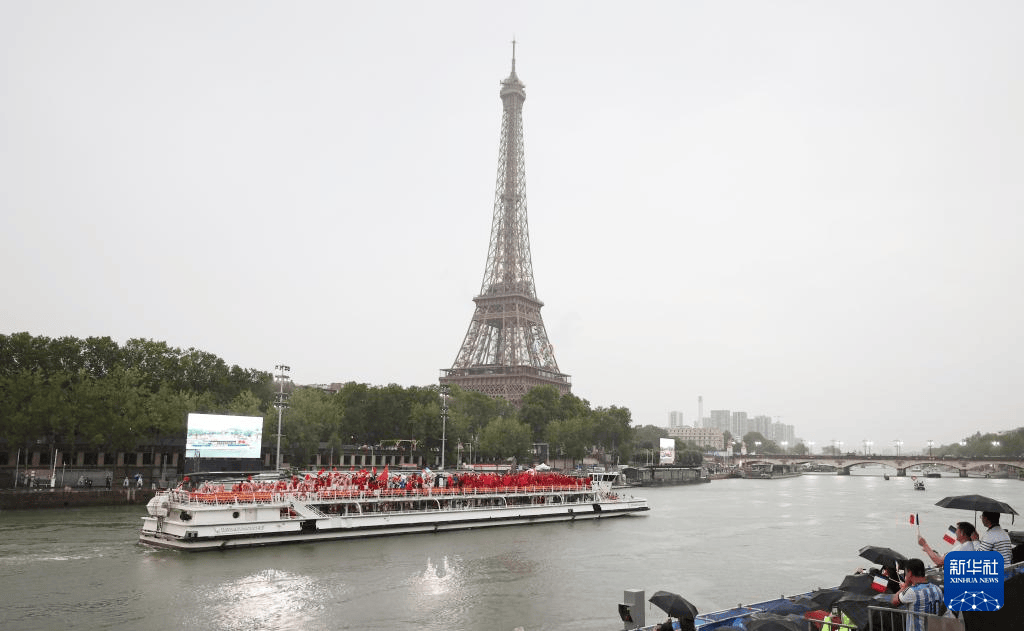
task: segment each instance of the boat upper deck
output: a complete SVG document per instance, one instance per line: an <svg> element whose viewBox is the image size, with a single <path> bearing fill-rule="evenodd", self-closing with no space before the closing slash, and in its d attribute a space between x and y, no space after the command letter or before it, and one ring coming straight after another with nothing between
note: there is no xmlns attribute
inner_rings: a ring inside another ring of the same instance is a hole
<svg viewBox="0 0 1024 631"><path fill-rule="evenodd" d="M463 498L525 497L550 495L593 496L596 490L588 486L576 485L532 485L528 486L449 488L430 487L415 489L336 489L269 491L234 491L230 490L202 491L192 491L177 489L164 492L170 501L177 505L205 506L212 505L266 504L284 504L294 501L313 503L392 501L434 499L445 500ZM616 494L609 494L608 499L617 499Z"/></svg>

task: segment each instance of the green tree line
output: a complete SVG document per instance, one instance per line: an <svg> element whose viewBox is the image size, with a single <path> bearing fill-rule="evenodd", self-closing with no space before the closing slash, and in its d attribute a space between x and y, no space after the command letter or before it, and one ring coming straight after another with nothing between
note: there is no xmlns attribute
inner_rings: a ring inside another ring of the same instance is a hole
<svg viewBox="0 0 1024 631"><path fill-rule="evenodd" d="M263 416L265 438L277 435L278 410L272 405L277 387L270 372L231 366L215 355L192 348L184 350L154 340L132 339L120 346L109 337L55 338L19 333L0 336L0 438L10 447L42 443L60 446L65 451L84 449L108 452L129 451L150 445L183 441L189 412ZM374 386L350 381L334 394L317 388L287 386L289 396L282 429L282 454L292 464L307 465L325 448L339 454L345 445L365 445L367 449L388 445L425 454L438 453L444 443L446 461L499 461L528 458L534 443L548 443L550 455L578 461L594 453L606 454L610 462L629 462L635 447L630 410L618 406L592 408L588 401L571 394L561 395L554 387L538 387L525 394L518 409L506 401L452 387L446 399L449 413L446 424L441 421L441 393L438 386Z"/></svg>
<svg viewBox="0 0 1024 631"><path fill-rule="evenodd" d="M122 347L109 337L55 338L19 333L0 336L0 435L10 447L45 442L70 451L80 448L111 452L132 450L136 446L184 436L188 412L245 413L265 409L273 394L271 373L227 365L220 357L192 348L184 351L153 340L129 339Z"/></svg>
<svg viewBox="0 0 1024 631"><path fill-rule="evenodd" d="M448 421L441 420L441 393L438 386L418 387L378 386L349 382L335 394L312 388L295 388L291 394L282 432L296 462L307 462L324 444L337 453L344 444L371 447L388 445L422 455L437 454L444 448L446 462L497 462L514 458L521 462L530 457L534 443L548 443L550 455L578 461L594 453L603 453L612 458L628 458L632 451L629 409L617 407L592 409L587 401L570 394L562 395L552 386L535 387L524 396L518 409L507 401L451 386L445 401L448 407Z"/></svg>

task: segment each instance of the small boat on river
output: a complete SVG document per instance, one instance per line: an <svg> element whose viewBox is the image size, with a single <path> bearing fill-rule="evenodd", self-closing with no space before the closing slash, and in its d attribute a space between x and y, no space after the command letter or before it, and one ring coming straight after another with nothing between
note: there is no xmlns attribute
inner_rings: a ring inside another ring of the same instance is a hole
<svg viewBox="0 0 1024 631"><path fill-rule="evenodd" d="M646 500L626 495L612 488L618 472L594 472L587 479L532 471L515 474L445 472L389 476L386 468L381 477L363 472L311 472L288 480L207 482L197 488L182 487L157 493L149 503L138 541L146 545L183 550L204 550L478 528L483 527L618 517L649 511Z"/></svg>

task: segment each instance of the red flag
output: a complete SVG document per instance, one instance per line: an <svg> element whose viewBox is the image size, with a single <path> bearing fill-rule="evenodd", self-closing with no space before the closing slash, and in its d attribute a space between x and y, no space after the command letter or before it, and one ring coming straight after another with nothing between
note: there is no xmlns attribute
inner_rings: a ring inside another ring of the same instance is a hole
<svg viewBox="0 0 1024 631"><path fill-rule="evenodd" d="M909 523L912 524L920 525L920 521L919 514L910 514L909 519Z"/></svg>
<svg viewBox="0 0 1024 631"><path fill-rule="evenodd" d="M388 467L386 464L383 470L379 479L382 482L387 482L389 478Z"/></svg>
<svg viewBox="0 0 1024 631"><path fill-rule="evenodd" d="M943 537L946 542L953 545L956 541L956 526L950 525L947 532Z"/></svg>
<svg viewBox="0 0 1024 631"><path fill-rule="evenodd" d="M885 592L888 585L888 581L885 577L877 574L874 578L871 586L874 591L879 592Z"/></svg>

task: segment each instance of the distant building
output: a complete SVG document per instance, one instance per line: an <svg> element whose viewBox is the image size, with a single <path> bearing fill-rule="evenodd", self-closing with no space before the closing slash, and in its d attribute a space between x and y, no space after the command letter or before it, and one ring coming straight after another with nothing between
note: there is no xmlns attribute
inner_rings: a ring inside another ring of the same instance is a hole
<svg viewBox="0 0 1024 631"><path fill-rule="evenodd" d="M762 415L752 417L749 421L748 431L757 432L766 438L771 439L772 433L772 419L770 416Z"/></svg>
<svg viewBox="0 0 1024 631"><path fill-rule="evenodd" d="M750 431L748 416L746 412L737 411L732 413L731 417L730 428L732 435L741 437Z"/></svg>
<svg viewBox="0 0 1024 631"><path fill-rule="evenodd" d="M698 428L684 426L680 427L673 427L668 430L669 437L676 438L685 441L694 443L700 447L707 448L716 451L722 451L724 448L724 433L721 429L707 428Z"/></svg>
<svg viewBox="0 0 1024 631"><path fill-rule="evenodd" d="M669 414L669 428L681 427L684 426L683 413L679 411L670 411Z"/></svg>
<svg viewBox="0 0 1024 631"><path fill-rule="evenodd" d="M796 442L795 437L795 430L793 425L792 425L777 422L772 424L771 440L775 441L776 443L787 442L790 447L795 446Z"/></svg>
<svg viewBox="0 0 1024 631"><path fill-rule="evenodd" d="M730 430L731 426L731 414L729 410L711 410L709 413L709 423L708 428L723 430Z"/></svg>

